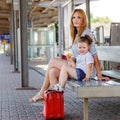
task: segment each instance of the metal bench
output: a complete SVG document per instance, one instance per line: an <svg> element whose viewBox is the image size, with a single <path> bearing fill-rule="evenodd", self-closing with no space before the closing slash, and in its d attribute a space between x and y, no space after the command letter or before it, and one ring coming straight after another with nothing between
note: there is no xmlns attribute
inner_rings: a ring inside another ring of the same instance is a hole
<svg viewBox="0 0 120 120"><path fill-rule="evenodd" d="M66 86L75 92L76 92L77 99L78 98L83 98L84 100L84 120L88 120L88 99L91 98L97 98L114 97L120 97L120 79L120 75L119 71L107 70L103 70L102 73L104 75L111 76L109 77L115 78L108 81L100 81L96 79L92 78L91 78L89 82L79 82L71 79L67 81L67 82ZM118 46L101 46L99 47L95 47L97 48L98 56L100 61L110 61L120 63L120 47Z"/></svg>

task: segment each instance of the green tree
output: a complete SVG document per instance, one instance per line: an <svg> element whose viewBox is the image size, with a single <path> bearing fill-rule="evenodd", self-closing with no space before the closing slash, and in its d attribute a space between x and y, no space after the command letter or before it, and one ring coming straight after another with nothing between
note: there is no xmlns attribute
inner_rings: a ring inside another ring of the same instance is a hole
<svg viewBox="0 0 120 120"><path fill-rule="evenodd" d="M112 21L109 17L105 16L107 17L98 17L94 18L92 13L91 16L91 22L92 24L97 23L111 23Z"/></svg>

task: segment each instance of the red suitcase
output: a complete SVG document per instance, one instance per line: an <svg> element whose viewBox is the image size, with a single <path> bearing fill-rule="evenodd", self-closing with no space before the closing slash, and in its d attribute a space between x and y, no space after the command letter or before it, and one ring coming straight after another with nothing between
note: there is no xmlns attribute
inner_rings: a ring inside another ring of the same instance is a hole
<svg viewBox="0 0 120 120"><path fill-rule="evenodd" d="M46 119L64 119L64 101L63 92L54 91L52 90L47 90L46 92L45 90L44 97L44 103L43 114Z"/></svg>

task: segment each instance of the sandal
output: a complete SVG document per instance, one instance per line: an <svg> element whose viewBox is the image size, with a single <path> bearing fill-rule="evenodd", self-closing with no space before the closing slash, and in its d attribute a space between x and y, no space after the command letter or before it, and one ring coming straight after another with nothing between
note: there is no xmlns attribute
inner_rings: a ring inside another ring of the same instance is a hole
<svg viewBox="0 0 120 120"><path fill-rule="evenodd" d="M29 102L33 103L36 102L44 100L44 98L40 93L39 91L35 96L29 99Z"/></svg>

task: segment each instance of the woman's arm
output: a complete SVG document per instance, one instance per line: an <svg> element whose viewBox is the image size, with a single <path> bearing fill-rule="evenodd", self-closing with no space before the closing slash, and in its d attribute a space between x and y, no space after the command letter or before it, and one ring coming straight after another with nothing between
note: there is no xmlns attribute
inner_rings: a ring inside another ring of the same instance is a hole
<svg viewBox="0 0 120 120"><path fill-rule="evenodd" d="M97 73L97 76L99 80L109 80L109 77L103 77L101 73L101 69L98 57L97 55L92 56L94 57L94 62Z"/></svg>

